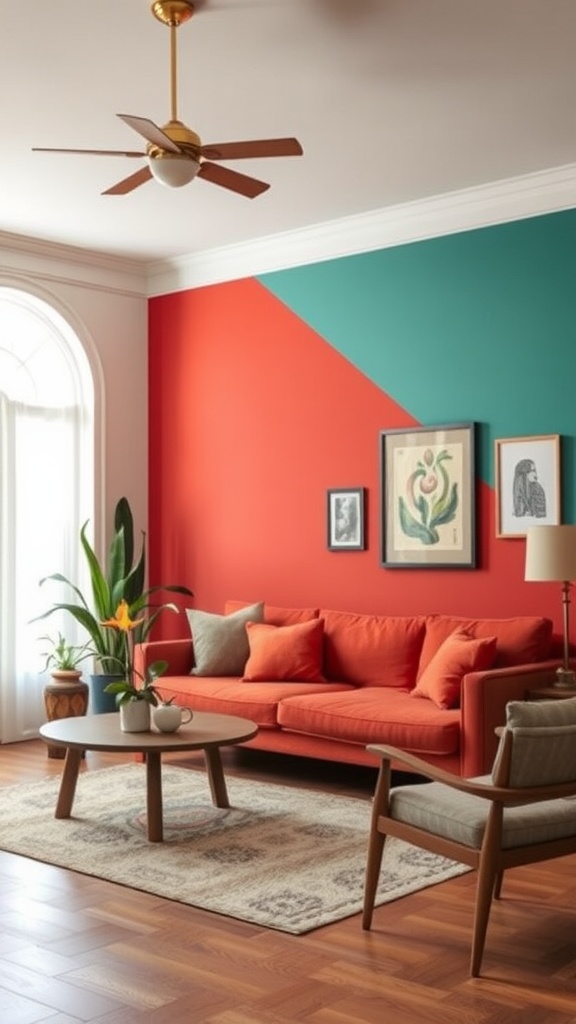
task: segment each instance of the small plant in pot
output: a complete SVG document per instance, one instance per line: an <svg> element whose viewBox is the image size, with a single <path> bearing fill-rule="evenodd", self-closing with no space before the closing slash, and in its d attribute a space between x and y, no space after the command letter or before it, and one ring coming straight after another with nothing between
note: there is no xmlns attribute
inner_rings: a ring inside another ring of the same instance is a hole
<svg viewBox="0 0 576 1024"><path fill-rule="evenodd" d="M56 640L48 635L43 636L38 639L50 643L50 650L42 652L42 657L46 658L42 672L50 671L54 679L68 679L79 678L83 672L77 667L87 658L92 657L94 653L91 647L87 644L80 646L69 643L63 635L59 632Z"/></svg>
<svg viewBox="0 0 576 1024"><path fill-rule="evenodd" d="M116 704L120 711L120 723L122 731L129 732L147 731L150 727L150 709L161 702L154 683L166 670L168 663L162 659L154 662L148 667L145 678L135 671L134 664L134 654L135 632L144 620L131 618L129 606L126 601L121 601L116 610L116 614L109 619L102 621L101 627L116 630L122 640L123 656L115 659L122 674L123 678L117 681L111 682L104 688L104 692L114 695Z"/></svg>

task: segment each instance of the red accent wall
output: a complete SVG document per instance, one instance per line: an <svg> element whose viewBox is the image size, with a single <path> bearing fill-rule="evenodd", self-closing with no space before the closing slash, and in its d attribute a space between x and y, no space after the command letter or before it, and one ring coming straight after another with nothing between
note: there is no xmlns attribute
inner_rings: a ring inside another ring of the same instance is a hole
<svg viewBox="0 0 576 1024"><path fill-rule="evenodd" d="M551 614L560 629L560 594L556 587L523 583L524 543L494 539L494 497L491 487L478 485L478 570L387 570L380 565L378 431L414 423L413 418L255 280L248 279L155 298L150 301L150 496L149 541L151 583L185 583L194 590L196 607L221 612L226 599L266 600L274 604L323 606L340 609L402 614L445 611L465 615ZM326 539L326 492L329 487L367 487L367 549L362 552L329 552ZM168 636L187 632L184 619L166 616L163 629Z"/></svg>

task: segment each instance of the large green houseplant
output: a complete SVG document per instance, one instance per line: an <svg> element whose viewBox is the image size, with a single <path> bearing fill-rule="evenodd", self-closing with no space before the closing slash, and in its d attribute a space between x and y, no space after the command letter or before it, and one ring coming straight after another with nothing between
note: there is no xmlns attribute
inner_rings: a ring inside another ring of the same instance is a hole
<svg viewBox="0 0 576 1024"><path fill-rule="evenodd" d="M114 532L105 564L101 565L86 535L88 520L80 529L80 542L88 565L91 585L91 599L86 598L79 588L59 572L43 578L40 582L41 587L50 581L57 581L70 587L78 599L76 602L59 602L52 605L39 619L45 618L57 611L66 611L81 625L88 634L100 671L105 674L123 674L121 667L127 658L123 633L104 625L114 619L121 602L126 602L131 620L139 620L133 631L133 643L139 643L146 640L159 615L165 610L180 611L174 603L155 604L151 599L156 592L165 591L187 596L194 596L189 588L181 585L159 585L145 590L146 566L145 542L146 534L142 533L142 545L138 559L135 564L133 516L127 499L123 496L115 507Z"/></svg>

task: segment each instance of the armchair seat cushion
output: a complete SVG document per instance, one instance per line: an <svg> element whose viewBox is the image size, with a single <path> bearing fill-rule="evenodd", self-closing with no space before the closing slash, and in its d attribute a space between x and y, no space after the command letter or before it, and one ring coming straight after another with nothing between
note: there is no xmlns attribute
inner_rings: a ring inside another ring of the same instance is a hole
<svg viewBox="0 0 576 1024"><path fill-rule="evenodd" d="M441 783L433 782L394 788L390 795L390 813L394 819L462 844L468 847L478 849L481 845L492 801L451 788ZM504 817L502 847L508 849L539 844L576 835L576 797L505 807ZM491 775L476 779L491 785Z"/></svg>

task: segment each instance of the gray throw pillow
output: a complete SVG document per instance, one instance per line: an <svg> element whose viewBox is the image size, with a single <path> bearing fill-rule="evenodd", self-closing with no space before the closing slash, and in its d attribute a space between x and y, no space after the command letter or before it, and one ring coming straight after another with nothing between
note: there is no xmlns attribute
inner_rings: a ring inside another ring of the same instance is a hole
<svg viewBox="0 0 576 1024"><path fill-rule="evenodd" d="M263 622L264 602L259 602L228 615L220 615L203 611L190 609L186 611L192 635L194 654L194 665L190 674L197 676L242 676L250 653L246 625L248 621Z"/></svg>

